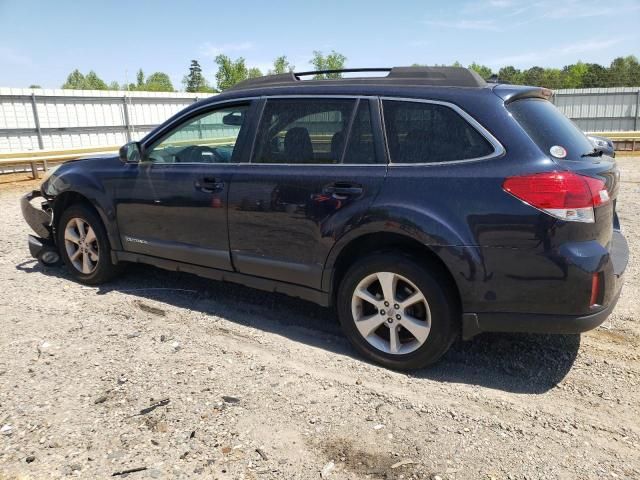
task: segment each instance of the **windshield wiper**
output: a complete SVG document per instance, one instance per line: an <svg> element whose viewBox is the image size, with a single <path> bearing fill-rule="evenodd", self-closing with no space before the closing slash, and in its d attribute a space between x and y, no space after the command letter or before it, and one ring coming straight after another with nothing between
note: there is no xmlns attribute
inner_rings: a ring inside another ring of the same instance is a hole
<svg viewBox="0 0 640 480"><path fill-rule="evenodd" d="M600 157L603 155L603 151L596 148L595 147L592 151L581 155L581 157Z"/></svg>

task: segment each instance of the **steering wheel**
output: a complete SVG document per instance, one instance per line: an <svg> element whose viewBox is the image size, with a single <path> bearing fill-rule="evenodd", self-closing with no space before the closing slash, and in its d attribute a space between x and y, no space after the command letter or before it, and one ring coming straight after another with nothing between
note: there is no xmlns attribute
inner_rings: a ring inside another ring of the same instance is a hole
<svg viewBox="0 0 640 480"><path fill-rule="evenodd" d="M176 162L185 163L226 163L226 159L214 148L209 147L207 146L193 145L185 148L177 154L175 156ZM215 159L209 162L204 162L205 154L211 154Z"/></svg>

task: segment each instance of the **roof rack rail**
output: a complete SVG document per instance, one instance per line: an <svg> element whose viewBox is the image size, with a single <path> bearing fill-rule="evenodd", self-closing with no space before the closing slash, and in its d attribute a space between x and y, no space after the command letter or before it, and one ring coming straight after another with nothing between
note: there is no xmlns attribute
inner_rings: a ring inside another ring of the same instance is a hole
<svg viewBox="0 0 640 480"><path fill-rule="evenodd" d="M439 67L413 67L373 68L358 68L338 69L298 72L291 72L254 78L243 81L231 88L235 90L260 87L289 86L302 83L318 85L323 84L343 84L347 83L356 84L379 84L441 86L472 87L484 87L488 84L475 71L461 67ZM301 80L300 77L341 73L360 73L363 72L388 72L387 76L377 77L360 77Z"/></svg>
<svg viewBox="0 0 640 480"><path fill-rule="evenodd" d="M353 73L376 72L391 72L392 68L388 67L375 67L371 68L358 68L336 69L323 70L300 72L294 72L295 77L305 76L326 74L343 73Z"/></svg>

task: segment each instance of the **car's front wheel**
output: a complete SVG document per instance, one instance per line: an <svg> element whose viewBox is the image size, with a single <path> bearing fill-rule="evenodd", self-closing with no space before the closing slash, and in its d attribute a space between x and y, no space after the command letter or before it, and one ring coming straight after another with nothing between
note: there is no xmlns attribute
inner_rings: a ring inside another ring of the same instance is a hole
<svg viewBox="0 0 640 480"><path fill-rule="evenodd" d="M63 211L58 224L58 247L63 260L73 277L82 283L93 285L103 283L111 279L119 272L119 268L111 262L111 250L106 231L101 220L94 210L82 204L76 204Z"/></svg>
<svg viewBox="0 0 640 480"><path fill-rule="evenodd" d="M397 369L413 369L425 366L436 361L448 350L457 332L456 308L448 279L437 265L422 265L412 258L394 253L381 253L364 258L357 262L348 270L341 283L337 297L337 310L343 330L356 349L370 359L387 367Z"/></svg>

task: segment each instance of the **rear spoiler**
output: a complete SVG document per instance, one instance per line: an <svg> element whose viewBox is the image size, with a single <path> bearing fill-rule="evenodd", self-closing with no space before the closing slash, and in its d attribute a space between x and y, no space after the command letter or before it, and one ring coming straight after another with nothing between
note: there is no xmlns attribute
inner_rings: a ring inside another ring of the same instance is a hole
<svg viewBox="0 0 640 480"><path fill-rule="evenodd" d="M503 100L506 105L514 101L526 98L539 98L547 100L550 100L553 95L553 91L549 89L541 87L523 86L502 84L498 84L492 89L495 94Z"/></svg>

